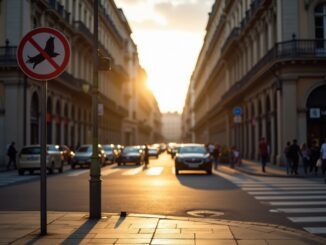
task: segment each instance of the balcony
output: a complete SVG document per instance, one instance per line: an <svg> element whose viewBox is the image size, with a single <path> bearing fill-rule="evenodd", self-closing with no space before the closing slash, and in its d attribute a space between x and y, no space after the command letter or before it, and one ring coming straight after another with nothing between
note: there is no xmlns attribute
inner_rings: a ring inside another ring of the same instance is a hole
<svg viewBox="0 0 326 245"><path fill-rule="evenodd" d="M74 21L73 23L76 31L80 33L92 46L93 44L93 34L91 32L82 21Z"/></svg>
<svg viewBox="0 0 326 245"><path fill-rule="evenodd" d="M51 9L58 15L63 19L69 24L70 22L70 12L67 11L61 3L57 0L50 0L48 1L49 5L49 9Z"/></svg>
<svg viewBox="0 0 326 245"><path fill-rule="evenodd" d="M272 65L276 63L289 61L302 60L307 60L305 61L314 60L312 61L321 60L326 61L326 40L298 40L294 39L289 41L278 43L254 66L248 71L244 77L237 82L222 96L222 100L226 100L227 98L231 98L241 91L245 86L251 82L253 77L266 67L268 65Z"/></svg>
<svg viewBox="0 0 326 245"><path fill-rule="evenodd" d="M221 49L221 53L223 54L227 53L227 52L236 42L240 34L240 29L238 27L234 27L225 41Z"/></svg>
<svg viewBox="0 0 326 245"><path fill-rule="evenodd" d="M59 79L64 85L77 91L80 92L82 91L82 85L87 82L86 81L82 79L75 78L74 76L69 73L65 71L59 76Z"/></svg>
<svg viewBox="0 0 326 245"><path fill-rule="evenodd" d="M16 54L17 50L17 46L11 46L8 45L0 47L0 65L3 66L15 66L17 65Z"/></svg>
<svg viewBox="0 0 326 245"><path fill-rule="evenodd" d="M257 15L260 9L261 10L264 5L266 5L272 1L270 0L255 0L250 4L250 8L246 11L245 16L240 23L241 30L244 30Z"/></svg>

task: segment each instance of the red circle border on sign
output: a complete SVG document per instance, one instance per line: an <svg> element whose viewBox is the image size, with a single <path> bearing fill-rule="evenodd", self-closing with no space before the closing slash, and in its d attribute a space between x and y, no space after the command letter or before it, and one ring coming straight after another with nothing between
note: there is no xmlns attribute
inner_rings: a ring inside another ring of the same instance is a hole
<svg viewBox="0 0 326 245"><path fill-rule="evenodd" d="M62 73L69 62L70 56L70 48L69 43L67 39L62 33L55 29L46 27L41 27L32 30L24 36L19 44L17 51L17 58L18 64L22 71L28 76L33 79L38 80L49 80L53 79L57 77ZM60 69L56 69L54 72L47 74L39 74L32 71L27 67L23 59L23 50L26 44L34 35L38 34L40 33L48 33L52 34L60 40L64 47L65 55L62 63L59 68Z"/></svg>

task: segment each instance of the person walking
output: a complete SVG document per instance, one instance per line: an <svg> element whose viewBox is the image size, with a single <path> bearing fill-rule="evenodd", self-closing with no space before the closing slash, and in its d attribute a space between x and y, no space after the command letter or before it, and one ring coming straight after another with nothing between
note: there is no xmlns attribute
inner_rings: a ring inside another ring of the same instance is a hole
<svg viewBox="0 0 326 245"><path fill-rule="evenodd" d="M144 153L144 158L145 166L146 168L149 163L149 154L148 150L149 152L148 146L149 145L145 144Z"/></svg>
<svg viewBox="0 0 326 245"><path fill-rule="evenodd" d="M303 157L302 156L302 154L300 148L297 144L297 140L295 139L294 139L292 144L289 149L289 154L292 164L291 174L299 175L298 174L298 170L299 156Z"/></svg>
<svg viewBox="0 0 326 245"><path fill-rule="evenodd" d="M321 155L320 157L322 161L322 165L321 167L323 176L324 174L325 176L326 168L326 138L325 138L324 142L321 147L320 151Z"/></svg>
<svg viewBox="0 0 326 245"><path fill-rule="evenodd" d="M286 165L287 175L289 175L292 168L292 164L291 159L289 155L289 151L291 143L292 142L288 141L284 149L284 154L286 161Z"/></svg>
<svg viewBox="0 0 326 245"><path fill-rule="evenodd" d="M310 168L310 172L311 174L314 169L315 175L317 175L318 171L317 161L320 157L320 150L318 146L317 147L317 142L315 140L312 142L312 146L310 148L310 155L311 163Z"/></svg>
<svg viewBox="0 0 326 245"><path fill-rule="evenodd" d="M259 154L261 162L262 168L262 172L266 172L266 165L268 161L269 155L269 149L268 144L265 138L263 136L259 144Z"/></svg>
<svg viewBox="0 0 326 245"><path fill-rule="evenodd" d="M9 158L9 160L7 166L7 170L10 170L11 164L12 162L15 170L16 169L17 169L16 161L16 157L17 151L15 148L15 142L12 142L9 147L7 153L7 154Z"/></svg>
<svg viewBox="0 0 326 245"><path fill-rule="evenodd" d="M301 152L303 161L304 172L307 176L308 172L308 168L310 167L311 163L310 155L311 155L309 147L305 144L306 143L302 144L301 148Z"/></svg>

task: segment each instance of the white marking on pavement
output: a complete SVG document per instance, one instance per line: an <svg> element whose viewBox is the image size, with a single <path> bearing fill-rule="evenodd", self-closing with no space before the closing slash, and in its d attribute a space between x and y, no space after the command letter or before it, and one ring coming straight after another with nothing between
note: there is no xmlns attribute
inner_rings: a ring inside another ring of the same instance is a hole
<svg viewBox="0 0 326 245"><path fill-rule="evenodd" d="M163 169L163 167L154 167L150 168L147 172L146 175L155 175L153 176L160 175L162 173Z"/></svg>
<svg viewBox="0 0 326 245"><path fill-rule="evenodd" d="M326 227L304 227L302 228L309 232L313 234L326 234Z"/></svg>
<svg viewBox="0 0 326 245"><path fill-rule="evenodd" d="M303 205L301 206L314 205L326 205L326 201L292 201L288 202L266 202L269 204L273 206L296 206Z"/></svg>
<svg viewBox="0 0 326 245"><path fill-rule="evenodd" d="M248 194L253 195L281 195L298 194L309 194L326 194L326 191L322 190L320 191L260 191L248 192Z"/></svg>
<svg viewBox="0 0 326 245"><path fill-rule="evenodd" d="M135 175L142 171L143 169L143 167L139 167L135 169L131 169L123 173L122 175Z"/></svg>
<svg viewBox="0 0 326 245"><path fill-rule="evenodd" d="M314 199L318 199L318 200L322 199L326 199L326 196L322 195L324 196L255 196L255 199L260 200L291 200Z"/></svg>
<svg viewBox="0 0 326 245"><path fill-rule="evenodd" d="M77 170L72 170L74 171L66 176L74 177L84 174L86 174L84 173L91 171L88 169L81 169Z"/></svg>
<svg viewBox="0 0 326 245"><path fill-rule="evenodd" d="M287 218L291 220L291 221L296 223L309 222L313 223L314 222L326 222L326 216L312 216L310 217L289 217Z"/></svg>
<svg viewBox="0 0 326 245"><path fill-rule="evenodd" d="M308 207L310 208L285 208L275 209L279 212L286 213L326 213L326 208L314 208Z"/></svg>
<svg viewBox="0 0 326 245"><path fill-rule="evenodd" d="M120 169L115 169L107 168L109 169L105 169L101 171L101 176L107 176L116 172L120 171Z"/></svg>

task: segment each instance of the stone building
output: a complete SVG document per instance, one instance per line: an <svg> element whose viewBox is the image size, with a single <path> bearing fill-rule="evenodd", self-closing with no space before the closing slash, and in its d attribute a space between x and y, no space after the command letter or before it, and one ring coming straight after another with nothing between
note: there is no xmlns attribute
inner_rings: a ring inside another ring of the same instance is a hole
<svg viewBox="0 0 326 245"><path fill-rule="evenodd" d="M185 106L183 118L194 118L191 128L195 141L204 143L209 142L214 142L239 148L244 158L251 159L258 159L258 142L261 137L266 137L270 145L272 162L282 162L283 149L287 141L297 139L300 144L305 143L311 144L315 140L319 145L326 136L326 74L325 66L326 62L326 1L316 0L289 0L285 1L277 0L220 0L214 2L206 29L206 36L194 70L188 93L189 101ZM236 107L240 108L240 116L234 117L234 111Z"/></svg>
<svg viewBox="0 0 326 245"><path fill-rule="evenodd" d="M32 29L42 26L55 28L64 33L70 43L72 54L67 68L58 78L48 82L47 113L47 143L64 144L75 147L84 143L91 143L92 134L91 95L93 76L93 20L93 1L87 0L73 0L69 1L57 0L30 0L26 1L16 0L1 0L0 5L0 165L4 163L5 148L8 143L15 141L18 149L27 144L40 143L40 86L41 82L27 78L18 68L16 60L16 49L21 38ZM136 144L140 141L137 137L139 128L141 125L137 119L141 110L135 102L142 90L139 86L142 81L141 74L143 70L139 63L136 43L130 37L132 31L121 9L116 6L113 0L101 0L99 8L99 55L110 59L110 70L106 69L99 71L99 103L103 105L103 115L99 116L99 143ZM160 115L152 105L148 110L160 120ZM157 101L151 96L151 104Z"/></svg>
<svg viewBox="0 0 326 245"><path fill-rule="evenodd" d="M168 112L162 114L162 133L166 142L175 142L180 143L182 134L181 125L181 117L180 113L176 112Z"/></svg>

